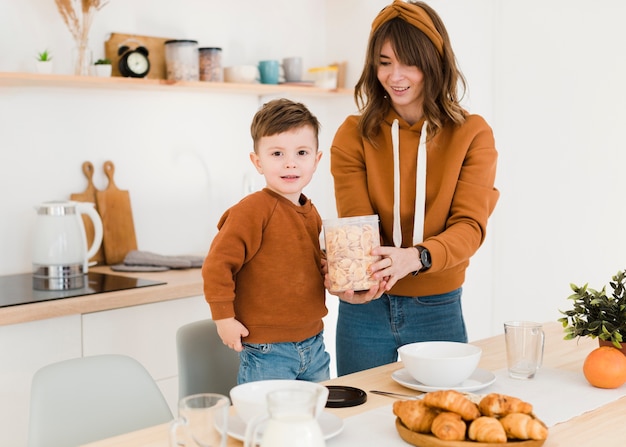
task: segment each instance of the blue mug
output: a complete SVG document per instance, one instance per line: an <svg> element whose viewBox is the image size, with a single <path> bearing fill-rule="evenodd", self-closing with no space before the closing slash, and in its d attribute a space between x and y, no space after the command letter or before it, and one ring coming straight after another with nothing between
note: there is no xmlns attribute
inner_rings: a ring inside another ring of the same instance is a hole
<svg viewBox="0 0 626 447"><path fill-rule="evenodd" d="M263 61L259 61L259 65L260 79L262 84L278 84L279 76L279 70L280 64L278 60L267 60Z"/></svg>

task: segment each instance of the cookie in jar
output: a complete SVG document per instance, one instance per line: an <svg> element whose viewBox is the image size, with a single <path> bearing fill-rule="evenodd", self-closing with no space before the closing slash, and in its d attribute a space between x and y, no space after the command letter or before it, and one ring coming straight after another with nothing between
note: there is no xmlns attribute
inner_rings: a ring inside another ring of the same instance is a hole
<svg viewBox="0 0 626 447"><path fill-rule="evenodd" d="M371 255L372 249L380 245L379 226L379 219L377 215L372 215L333 219L328 219L323 221L325 243L331 292L341 292L349 290L360 291L368 290L373 286L377 285L378 281L373 279L369 272L369 267L381 257Z"/></svg>

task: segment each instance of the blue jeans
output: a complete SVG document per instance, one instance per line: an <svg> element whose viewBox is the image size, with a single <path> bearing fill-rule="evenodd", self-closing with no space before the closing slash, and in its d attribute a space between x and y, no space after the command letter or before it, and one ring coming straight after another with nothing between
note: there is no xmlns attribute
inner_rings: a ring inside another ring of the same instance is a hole
<svg viewBox="0 0 626 447"><path fill-rule="evenodd" d="M240 353L240 364L238 376L238 384L260 380L281 379L303 380L317 382L328 380L330 376L330 355L326 352L323 337L323 331L319 334L300 342L268 343L259 344L243 343L244 350Z"/></svg>
<svg viewBox="0 0 626 447"><path fill-rule="evenodd" d="M467 333L463 317L461 303L462 287L448 293L422 297L407 297L384 294L381 298L366 304L350 304L340 300L336 336L337 371L339 376L397 361L397 348L405 344L424 341L450 341L467 342Z"/></svg>

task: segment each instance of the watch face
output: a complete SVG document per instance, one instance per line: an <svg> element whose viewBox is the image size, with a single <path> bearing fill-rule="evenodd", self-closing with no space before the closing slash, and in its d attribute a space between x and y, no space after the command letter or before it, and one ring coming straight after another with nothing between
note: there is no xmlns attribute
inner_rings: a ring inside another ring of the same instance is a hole
<svg viewBox="0 0 626 447"><path fill-rule="evenodd" d="M133 52L128 55L127 60L128 69L134 74L139 75L143 75L147 73L149 69L149 62L146 56L142 54L137 52Z"/></svg>

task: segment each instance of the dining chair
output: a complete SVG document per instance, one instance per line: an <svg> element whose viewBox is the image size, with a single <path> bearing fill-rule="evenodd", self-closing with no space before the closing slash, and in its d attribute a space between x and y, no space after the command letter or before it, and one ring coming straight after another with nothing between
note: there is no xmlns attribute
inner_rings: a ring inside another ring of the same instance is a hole
<svg viewBox="0 0 626 447"><path fill-rule="evenodd" d="M179 387L179 399L192 394L209 392L222 394L228 396L230 389L237 385L237 377L239 366L239 357L238 353L224 345L217 333L215 322L211 318L186 324L178 329L176 335Z"/></svg>
<svg viewBox="0 0 626 447"><path fill-rule="evenodd" d="M128 356L109 354L83 357L58 362L43 367L36 372L32 380L28 440L28 447L65 447L79 445L171 421L173 417L166 400L151 375L138 361Z"/></svg>

